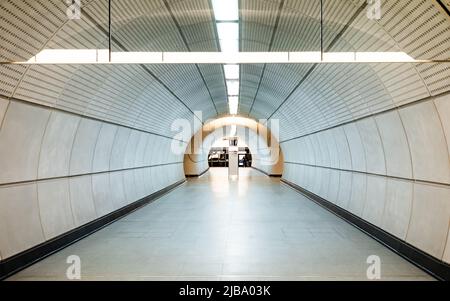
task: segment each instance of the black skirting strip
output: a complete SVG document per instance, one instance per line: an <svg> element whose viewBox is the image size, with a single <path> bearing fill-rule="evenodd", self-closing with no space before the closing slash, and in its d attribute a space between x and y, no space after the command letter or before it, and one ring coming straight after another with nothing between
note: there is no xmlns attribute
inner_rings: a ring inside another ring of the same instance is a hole
<svg viewBox="0 0 450 301"><path fill-rule="evenodd" d="M260 169L253 166L252 167L252 168L270 177L275 177L280 178L283 176L280 174L270 174L266 172L265 171Z"/></svg>
<svg viewBox="0 0 450 301"><path fill-rule="evenodd" d="M0 261L0 281L51 255L88 236L121 218L135 210L152 202L185 182L186 180L184 179L171 185L148 196L124 207L117 210L95 220L52 239L4 260Z"/></svg>
<svg viewBox="0 0 450 301"><path fill-rule="evenodd" d="M201 173L197 175L186 175L187 178L192 178L199 177L203 175L208 172L210 168L208 167L206 170Z"/></svg>
<svg viewBox="0 0 450 301"><path fill-rule="evenodd" d="M448 281L450 280L450 265L426 253L404 241L396 237L376 226L340 207L303 188L282 178L281 181L333 213L351 224L381 243L399 255L437 279Z"/></svg>

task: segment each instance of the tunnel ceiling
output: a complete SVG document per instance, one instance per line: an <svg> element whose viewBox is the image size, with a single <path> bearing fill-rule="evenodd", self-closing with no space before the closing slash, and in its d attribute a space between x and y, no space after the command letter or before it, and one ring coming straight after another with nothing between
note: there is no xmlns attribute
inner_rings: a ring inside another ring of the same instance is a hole
<svg viewBox="0 0 450 301"><path fill-rule="evenodd" d="M203 111L202 121L228 113L227 94L222 65L193 65L30 65L0 65L0 94L4 97L32 102L164 135L171 135L171 122L177 118L194 119L193 111ZM307 134L448 91L450 87L450 64L250 64L241 66L240 106L238 114L257 119L280 118L281 141ZM366 0L325 0L324 50L333 51L403 51L416 58L437 59L448 59L450 47L450 18L435 0L396 1L392 0L383 1L383 18L378 21L369 20L366 15ZM81 20L67 20L65 1L47 0L20 1L8 0L0 3L1 62L28 59L43 49L52 48L63 49L108 48L108 9L106 0L82 0L83 7ZM121 51L220 51L210 0L191 0L179 1L113 0L113 50ZM309 0L240 0L240 51L320 51L320 2Z"/></svg>

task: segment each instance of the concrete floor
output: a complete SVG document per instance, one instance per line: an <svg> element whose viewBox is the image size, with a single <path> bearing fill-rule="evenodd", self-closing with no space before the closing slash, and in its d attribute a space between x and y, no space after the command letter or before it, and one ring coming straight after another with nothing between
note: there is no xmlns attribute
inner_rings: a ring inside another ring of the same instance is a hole
<svg viewBox="0 0 450 301"><path fill-rule="evenodd" d="M152 203L103 229L13 276L8 280L66 280L67 259L68 255L78 255L81 259L81 270L82 280L366 280L367 256L376 255L381 258L381 280L428 280L432 278L371 238L275 179L269 178L252 169L240 169L241 176L239 182L228 182L226 169L217 168L197 179L191 179L187 183Z"/></svg>

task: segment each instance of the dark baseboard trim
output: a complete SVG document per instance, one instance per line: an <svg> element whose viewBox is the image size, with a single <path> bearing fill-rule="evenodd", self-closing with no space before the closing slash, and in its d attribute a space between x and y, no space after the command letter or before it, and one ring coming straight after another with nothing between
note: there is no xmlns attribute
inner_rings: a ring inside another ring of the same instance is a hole
<svg viewBox="0 0 450 301"><path fill-rule="evenodd" d="M423 270L432 276L439 280L450 281L450 265L432 256L425 253L419 249L385 231L342 208L301 187L284 179L281 180L281 181L331 212L338 216L381 243L416 266Z"/></svg>
<svg viewBox="0 0 450 301"><path fill-rule="evenodd" d="M203 175L209 171L210 167L209 166L206 170L201 173L197 175L186 175L187 178L194 178L199 177Z"/></svg>
<svg viewBox="0 0 450 301"><path fill-rule="evenodd" d="M70 231L59 236L13 256L4 260L0 261L0 280L4 279L55 253L84 238L105 227L137 209L150 203L184 183L186 180L184 179L171 185L148 196L124 207L97 219Z"/></svg>
<svg viewBox="0 0 450 301"><path fill-rule="evenodd" d="M265 171L260 169L253 166L250 166L254 169L266 175L266 176L280 178L283 176L280 174L270 174L266 172Z"/></svg>

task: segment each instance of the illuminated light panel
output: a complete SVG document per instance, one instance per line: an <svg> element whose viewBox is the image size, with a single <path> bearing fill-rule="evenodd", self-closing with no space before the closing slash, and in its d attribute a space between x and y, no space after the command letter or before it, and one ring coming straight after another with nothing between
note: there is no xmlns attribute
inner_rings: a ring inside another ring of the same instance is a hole
<svg viewBox="0 0 450 301"><path fill-rule="evenodd" d="M239 19L239 11L238 0L212 0L213 9L215 16L216 21L238 21Z"/></svg>
<svg viewBox="0 0 450 301"><path fill-rule="evenodd" d="M229 106L230 114L233 115L237 115L238 111L239 98L236 96L232 96L230 97L229 98Z"/></svg>
<svg viewBox="0 0 450 301"><path fill-rule="evenodd" d="M105 63L109 62L109 49L44 49L35 56L28 60L27 63L34 64L63 64L67 62L74 64L80 63L89 64L99 63L103 62Z"/></svg>
<svg viewBox="0 0 450 301"><path fill-rule="evenodd" d="M356 61L356 53L354 52L331 52L329 53L324 53L323 56L324 61L339 62L345 62Z"/></svg>
<svg viewBox="0 0 450 301"><path fill-rule="evenodd" d="M290 52L288 55L288 62L305 63L317 63L321 62L321 52Z"/></svg>
<svg viewBox="0 0 450 301"><path fill-rule="evenodd" d="M223 53L238 53L239 51L239 40L220 40L220 46Z"/></svg>
<svg viewBox="0 0 450 301"><path fill-rule="evenodd" d="M416 62L416 60L404 52L356 52L355 55L355 61L358 62ZM418 63L421 60L417 60Z"/></svg>
<svg viewBox="0 0 450 301"><path fill-rule="evenodd" d="M227 84L228 94L230 96L234 96L239 95L239 88L240 90L239 80L227 80Z"/></svg>
<svg viewBox="0 0 450 301"><path fill-rule="evenodd" d="M323 60L321 60L321 52L290 52L288 62L291 63L373 63L415 63L432 62L428 60L416 60L404 52L327 52L323 53Z"/></svg>
<svg viewBox="0 0 450 301"><path fill-rule="evenodd" d="M252 64L259 63L263 64L290 63L294 64L301 63L419 63L450 62L450 60L417 60L403 52L332 52L324 53L321 61L321 52L112 52L111 57L111 62L109 62L109 51L106 49L45 49L27 61L19 62L0 62L0 64L227 64L225 73L229 75L229 79L237 79L238 69L237 64Z"/></svg>
<svg viewBox="0 0 450 301"><path fill-rule="evenodd" d="M218 23L217 28L219 39L220 44L222 52L227 53L239 53L239 23Z"/></svg>
<svg viewBox="0 0 450 301"><path fill-rule="evenodd" d="M238 80L240 76L240 69L239 65L224 65L224 69L225 77L227 80L232 80L230 79Z"/></svg>
<svg viewBox="0 0 450 301"><path fill-rule="evenodd" d="M220 40L226 40L230 41L233 40L239 40L239 24L237 23L217 23L217 28L219 39Z"/></svg>
<svg viewBox="0 0 450 301"><path fill-rule="evenodd" d="M159 52L112 52L111 57L112 62L119 64L128 64L132 63L137 64L157 64L163 62L163 53Z"/></svg>

